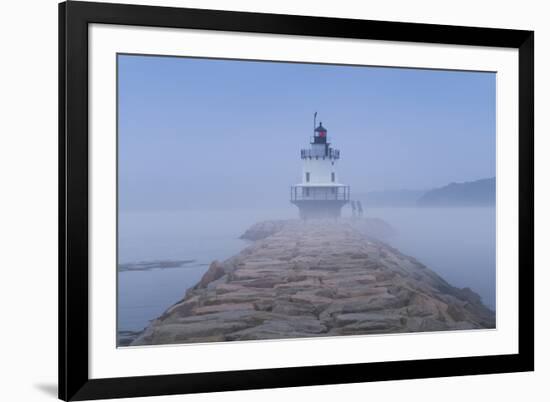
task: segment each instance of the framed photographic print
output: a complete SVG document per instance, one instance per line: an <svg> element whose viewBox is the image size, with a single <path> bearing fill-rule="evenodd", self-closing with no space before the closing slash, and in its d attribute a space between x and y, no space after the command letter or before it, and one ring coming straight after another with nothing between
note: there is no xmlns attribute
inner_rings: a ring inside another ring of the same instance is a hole
<svg viewBox="0 0 550 402"><path fill-rule="evenodd" d="M527 31L69 1L59 5L60 248L59 267L59 398L78 400L524 371L534 370L533 260L534 32Z"/></svg>

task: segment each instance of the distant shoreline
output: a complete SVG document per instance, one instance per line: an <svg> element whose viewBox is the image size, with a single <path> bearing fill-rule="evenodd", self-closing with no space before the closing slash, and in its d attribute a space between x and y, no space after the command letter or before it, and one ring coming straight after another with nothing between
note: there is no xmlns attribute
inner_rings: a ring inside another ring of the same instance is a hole
<svg viewBox="0 0 550 402"><path fill-rule="evenodd" d="M383 191L374 191L363 193L358 193L354 197L362 201L364 205L371 208L380 207L432 207L436 208L441 207L460 208L491 207L496 205L496 178L492 177L473 181L459 182L453 182L443 186L435 188L422 190L414 190L406 189Z"/></svg>

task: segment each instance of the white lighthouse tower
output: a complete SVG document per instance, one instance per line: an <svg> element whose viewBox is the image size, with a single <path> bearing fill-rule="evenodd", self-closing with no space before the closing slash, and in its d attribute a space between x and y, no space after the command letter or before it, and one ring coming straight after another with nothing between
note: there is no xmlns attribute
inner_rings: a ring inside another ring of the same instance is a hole
<svg viewBox="0 0 550 402"><path fill-rule="evenodd" d="M316 126L316 112L314 118L314 135L310 143L310 148L301 150L302 168L302 182L291 187L291 202L299 208L300 218L305 219L328 218L336 218L340 216L342 206L349 202L350 194L350 187L339 182L336 168L340 155L340 151L331 147L325 127L320 123Z"/></svg>

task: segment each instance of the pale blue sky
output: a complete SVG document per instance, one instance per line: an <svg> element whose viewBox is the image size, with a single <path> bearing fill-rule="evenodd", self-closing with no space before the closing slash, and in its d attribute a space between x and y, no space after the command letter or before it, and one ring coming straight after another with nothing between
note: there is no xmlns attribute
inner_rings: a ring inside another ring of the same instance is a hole
<svg viewBox="0 0 550 402"><path fill-rule="evenodd" d="M122 209L179 209L209 207L266 205L275 206L288 204L289 186L299 181L301 169L299 150L307 146L312 130L313 111L317 111L335 147L341 150L339 173L340 181L350 185L354 193L398 189L426 189L444 185L453 181L468 181L495 175L495 73L489 73L241 61L119 55L119 201Z"/></svg>

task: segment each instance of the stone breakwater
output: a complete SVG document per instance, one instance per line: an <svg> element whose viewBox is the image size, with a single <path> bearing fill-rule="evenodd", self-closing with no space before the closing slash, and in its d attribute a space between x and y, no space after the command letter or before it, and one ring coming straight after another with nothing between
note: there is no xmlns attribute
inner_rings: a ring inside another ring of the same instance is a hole
<svg viewBox="0 0 550 402"><path fill-rule="evenodd" d="M152 322L131 345L140 345L328 336L495 328L495 313L483 305L479 296L468 288L460 289L452 286L435 273L414 259L360 232L350 223L321 222L309 223L294 221L279 222L275 221L253 225L242 237L255 241L237 255L222 262L214 261L198 284L187 291L185 297Z"/></svg>

